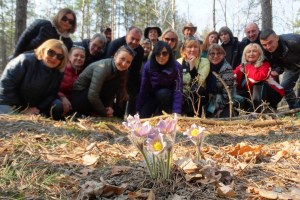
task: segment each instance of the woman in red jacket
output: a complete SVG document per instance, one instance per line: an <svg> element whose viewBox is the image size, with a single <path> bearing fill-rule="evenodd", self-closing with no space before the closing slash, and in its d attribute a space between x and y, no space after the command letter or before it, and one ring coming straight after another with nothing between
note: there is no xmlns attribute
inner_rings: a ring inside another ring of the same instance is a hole
<svg viewBox="0 0 300 200"><path fill-rule="evenodd" d="M269 106L275 110L277 109L277 105L281 100L284 94L284 89L275 79L271 74L271 68L270 64L266 61L261 48L257 43L251 43L245 47L242 57L242 64L237 67L234 71L235 77L236 77L237 87L238 90L246 90L246 97L250 99L253 105L252 107L255 112L261 112L265 110L265 107L261 106L263 102L269 103Z"/></svg>

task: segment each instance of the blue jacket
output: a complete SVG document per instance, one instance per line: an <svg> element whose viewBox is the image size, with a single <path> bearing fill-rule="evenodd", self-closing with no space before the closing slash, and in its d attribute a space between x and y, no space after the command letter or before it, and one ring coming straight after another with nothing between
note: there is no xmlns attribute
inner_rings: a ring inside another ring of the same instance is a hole
<svg viewBox="0 0 300 200"><path fill-rule="evenodd" d="M173 69L166 69L162 68L152 69L150 67L150 60L144 66L142 75L141 84L137 105L137 110L139 111L146 101L148 97L155 94L159 89L163 88L167 88L173 90L173 99L172 112L175 113L181 114L182 101L183 89L183 82L181 65L176 61L174 61Z"/></svg>
<svg viewBox="0 0 300 200"><path fill-rule="evenodd" d="M13 57L15 57L24 52L33 50L39 46L44 42L49 39L55 39L62 40L66 46L68 50L70 50L73 44L73 43L70 37L64 37L59 34L56 29L51 22L52 21L41 19L37 19L27 28L25 30L22 34L18 40L15 51L13 55Z"/></svg>
<svg viewBox="0 0 300 200"><path fill-rule="evenodd" d="M20 107L27 107L27 106L40 108L38 109L43 110L47 110L51 105L54 99L56 99L60 83L63 76L63 73L56 69L52 69L48 67L41 61L37 60L33 53L24 53L15 58L8 63L1 77L0 82L0 104Z"/></svg>

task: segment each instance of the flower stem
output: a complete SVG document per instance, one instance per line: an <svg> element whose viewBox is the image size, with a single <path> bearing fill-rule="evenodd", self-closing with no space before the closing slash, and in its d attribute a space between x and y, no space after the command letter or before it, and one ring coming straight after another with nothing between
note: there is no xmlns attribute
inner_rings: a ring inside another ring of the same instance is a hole
<svg viewBox="0 0 300 200"><path fill-rule="evenodd" d="M151 167L151 166L147 157L147 156L143 150L141 152L144 158L144 159L146 162L147 167L151 178L153 178L153 179L157 177L153 174Z"/></svg>

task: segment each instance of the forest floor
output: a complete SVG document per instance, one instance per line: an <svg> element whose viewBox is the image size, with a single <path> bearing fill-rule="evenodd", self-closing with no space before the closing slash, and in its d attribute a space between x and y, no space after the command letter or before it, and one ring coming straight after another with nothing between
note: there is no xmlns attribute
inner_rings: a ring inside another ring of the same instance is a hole
<svg viewBox="0 0 300 200"><path fill-rule="evenodd" d="M5 115L0 115L0 199L126 199L170 199L174 200L189 199L300 199L300 120L297 116L279 117L275 119L269 118L258 118L254 120L216 121L205 119L179 117L177 126L176 142L174 146L174 162L170 178L164 181L160 179L153 180L149 176L142 158L136 147L133 146L127 136L128 132L122 125L122 120L117 119L89 118L73 121L57 122L39 116ZM195 147L182 133L194 123L206 128L204 143L202 150L205 167L211 175L203 173L203 169L194 168ZM188 162L189 168L178 163L183 160ZM153 123L157 123L157 117Z"/></svg>

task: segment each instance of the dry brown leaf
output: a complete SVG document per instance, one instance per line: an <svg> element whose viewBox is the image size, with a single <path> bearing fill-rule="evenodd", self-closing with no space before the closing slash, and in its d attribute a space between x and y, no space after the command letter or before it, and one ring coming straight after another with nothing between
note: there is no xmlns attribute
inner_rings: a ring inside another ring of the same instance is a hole
<svg viewBox="0 0 300 200"><path fill-rule="evenodd" d="M283 200L289 200L294 199L295 200L295 199L291 194L287 193L278 193L278 199Z"/></svg>
<svg viewBox="0 0 300 200"><path fill-rule="evenodd" d="M221 197L234 198L236 195L235 191L231 187L227 185L228 186L224 186L217 188L217 195Z"/></svg>
<svg viewBox="0 0 300 200"><path fill-rule="evenodd" d="M293 188L290 188L291 194L295 199L298 198L296 199L300 199L300 189L295 187L291 187Z"/></svg>
<svg viewBox="0 0 300 200"><path fill-rule="evenodd" d="M236 167L237 171L239 169L243 170L249 165L246 163L239 163Z"/></svg>
<svg viewBox="0 0 300 200"><path fill-rule="evenodd" d="M119 187L107 184L106 184L104 188L103 187L103 192L101 196L106 197L108 197L116 195L121 195L125 190L127 186L127 184L123 184Z"/></svg>
<svg viewBox="0 0 300 200"><path fill-rule="evenodd" d="M172 197L172 200L181 200L185 198L176 194Z"/></svg>
<svg viewBox="0 0 300 200"><path fill-rule="evenodd" d="M189 182L192 181L200 179L202 177L201 174L185 174L185 180Z"/></svg>
<svg viewBox="0 0 300 200"><path fill-rule="evenodd" d="M140 191L133 192L129 191L128 194L128 198L130 199L134 199L138 198L142 196L142 192Z"/></svg>
<svg viewBox="0 0 300 200"><path fill-rule="evenodd" d="M150 192L149 192L147 200L155 200L155 195L153 191L154 190L150 190Z"/></svg>
<svg viewBox="0 0 300 200"><path fill-rule="evenodd" d="M130 170L131 168L132 170L132 167L124 166L115 166L111 169L111 173L110 176L113 176L121 174Z"/></svg>
<svg viewBox="0 0 300 200"><path fill-rule="evenodd" d="M80 176L82 177L86 177L89 173L91 173L95 171L95 168L84 168L79 171L80 172Z"/></svg>
<svg viewBox="0 0 300 200"><path fill-rule="evenodd" d="M127 186L126 184L123 184L119 187L107 184L108 183L103 182L87 181L86 183L81 186L81 190L77 200L81 200L88 199L93 196L108 197L110 197L116 195L121 195L124 191Z"/></svg>
<svg viewBox="0 0 300 200"><path fill-rule="evenodd" d="M92 154L88 155L84 155L82 158L83 165L88 166L96 164L99 158L100 157Z"/></svg>
<svg viewBox="0 0 300 200"><path fill-rule="evenodd" d="M271 162L277 162L288 153L286 150L282 150L278 152L277 151L276 155L275 155L271 157Z"/></svg>
<svg viewBox="0 0 300 200"><path fill-rule="evenodd" d="M265 189L259 189L259 195L265 198L272 199L277 199L278 197L278 193L273 191L263 190Z"/></svg>
<svg viewBox="0 0 300 200"><path fill-rule="evenodd" d="M196 162L195 164L191 158L183 158L178 160L175 163L176 165L186 173L188 174L198 171L199 168L197 167Z"/></svg>

